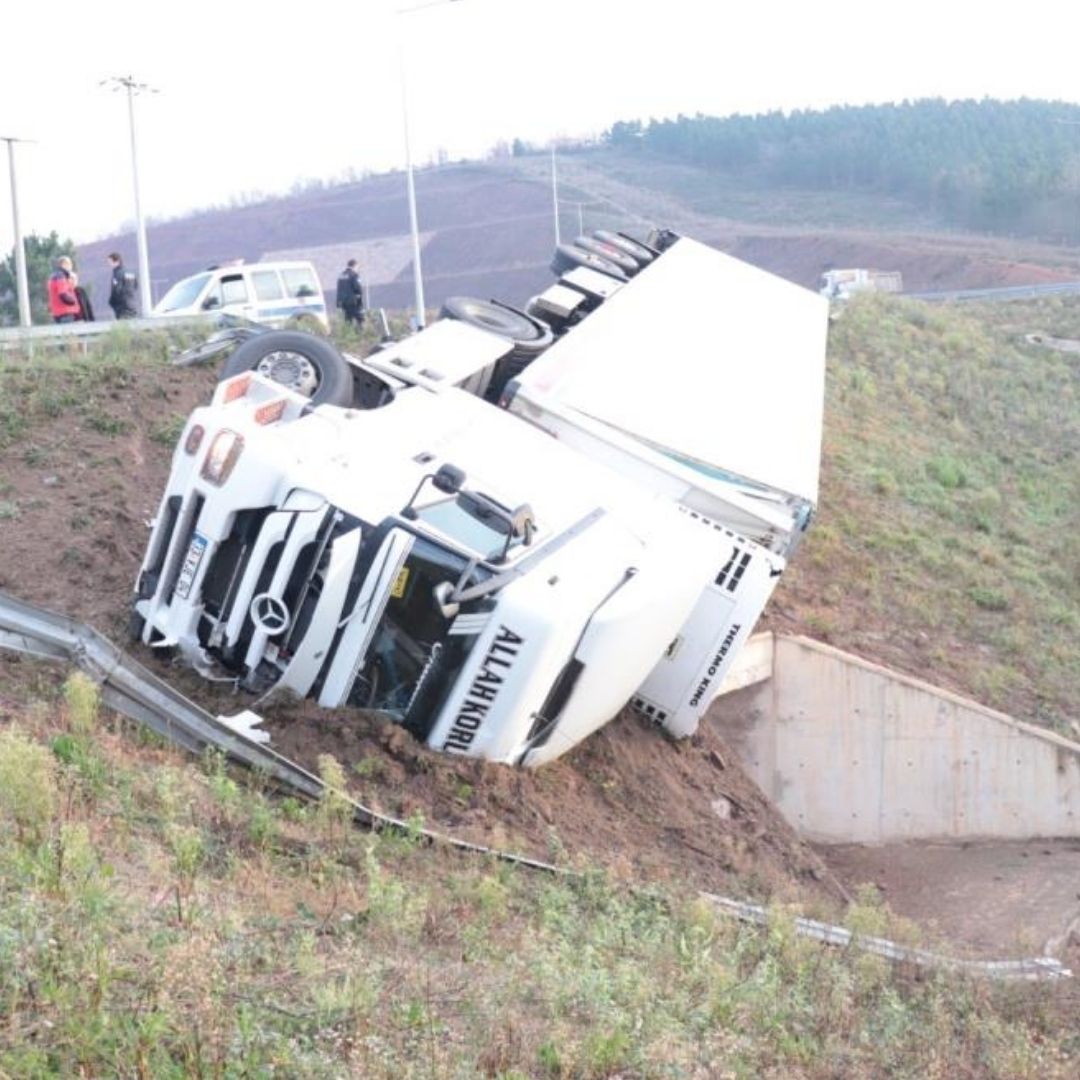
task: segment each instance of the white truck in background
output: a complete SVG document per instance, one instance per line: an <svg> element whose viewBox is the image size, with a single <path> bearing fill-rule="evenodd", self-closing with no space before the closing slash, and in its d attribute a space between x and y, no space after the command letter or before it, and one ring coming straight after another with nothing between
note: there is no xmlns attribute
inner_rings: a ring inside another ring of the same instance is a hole
<svg viewBox="0 0 1080 1080"><path fill-rule="evenodd" d="M254 335L230 356L211 404L192 412L179 443L135 591L133 629L147 646L174 650L208 678L232 680L256 694L288 692L329 706L376 710L439 750L530 766L553 760L611 719L629 702L676 737L693 733L809 523L816 502L822 419L827 304L820 296L688 239L663 231L644 244L622 234L597 233L589 246L561 247L552 266L562 277L519 312L493 302L454 299L430 327L365 358L341 357L327 341L295 332Z"/></svg>
<svg viewBox="0 0 1080 1080"><path fill-rule="evenodd" d="M883 271L867 269L834 269L823 272L820 290L820 294L830 299L843 300L862 292L881 292L898 293L902 291L903 286L901 273L897 271Z"/></svg>

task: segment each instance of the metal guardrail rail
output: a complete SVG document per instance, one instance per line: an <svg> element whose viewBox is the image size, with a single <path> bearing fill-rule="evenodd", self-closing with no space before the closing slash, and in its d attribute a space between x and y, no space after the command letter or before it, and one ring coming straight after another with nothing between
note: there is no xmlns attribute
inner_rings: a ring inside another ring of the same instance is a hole
<svg viewBox="0 0 1080 1080"><path fill-rule="evenodd" d="M218 326L221 318L217 312L204 315L169 315L113 321L109 320L23 327L0 328L0 352L18 350L32 353L37 347L80 347L85 350L90 343L111 333L131 333L160 332L175 328L205 327L209 329Z"/></svg>
<svg viewBox="0 0 1080 1080"><path fill-rule="evenodd" d="M1046 296L1064 295L1080 293L1080 281L1073 281L1040 285L995 287L991 288L918 292L904 292L897 295L905 299L916 299L930 302L965 301L1003 301L1029 299L1034 299Z"/></svg>
<svg viewBox="0 0 1080 1080"><path fill-rule="evenodd" d="M948 957L927 950L903 946L887 939L866 935L858 935L845 928L797 916L794 921L797 934L831 945L846 948L854 947L894 962L1000 980L1042 981L1072 978L1072 972L1055 958L1047 957L992 961ZM770 920L770 914L764 907L708 894L702 895L720 911L739 920L766 926Z"/></svg>
<svg viewBox="0 0 1080 1080"><path fill-rule="evenodd" d="M103 701L111 708L143 724L161 736L195 755L214 747L231 760L263 773L291 791L316 801L328 790L321 779L273 750L241 734L222 717L216 717L181 694L89 626L0 592L0 647L40 658L76 664L100 684ZM826 944L869 952L896 962L1002 980L1057 980L1071 978L1072 972L1052 957L999 961L957 959L899 945L885 939L854 934L845 928L796 917L795 932ZM367 829L401 831L460 851L491 857L537 871L576 879L577 873L530 857L486 847L413 825L376 812L342 792L334 792L352 806L354 823ZM767 925L771 916L764 907L706 893L701 894L719 913L750 924Z"/></svg>

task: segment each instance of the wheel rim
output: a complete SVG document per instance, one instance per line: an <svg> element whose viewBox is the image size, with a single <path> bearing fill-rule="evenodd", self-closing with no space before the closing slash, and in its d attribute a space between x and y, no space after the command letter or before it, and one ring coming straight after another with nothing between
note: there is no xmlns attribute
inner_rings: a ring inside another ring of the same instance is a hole
<svg viewBox="0 0 1080 1080"><path fill-rule="evenodd" d="M299 353L281 350L269 353L258 363L256 369L258 373L307 397L311 397L317 389L319 380L317 370L307 357Z"/></svg>

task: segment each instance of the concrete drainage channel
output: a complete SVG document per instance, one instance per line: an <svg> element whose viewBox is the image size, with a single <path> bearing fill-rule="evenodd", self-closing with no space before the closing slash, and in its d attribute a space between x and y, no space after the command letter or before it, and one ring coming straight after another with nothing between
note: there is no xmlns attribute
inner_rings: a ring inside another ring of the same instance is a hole
<svg viewBox="0 0 1080 1080"><path fill-rule="evenodd" d="M939 933L970 953L995 955L1014 950L1059 955L1080 943L1080 744L806 638L764 635L752 639L744 660L710 715L751 775L789 823L816 848L835 875L849 888L866 881L876 887L895 912Z"/></svg>
<svg viewBox="0 0 1080 1080"><path fill-rule="evenodd" d="M250 727L250 713L235 719L214 716L178 693L92 628L0 593L0 647L48 660L75 664L99 682L105 703L195 755L211 747L221 750L233 761L263 772L291 792L313 800L321 797L325 788L320 779L256 740ZM872 937L856 936L844 928L797 917L795 932L833 946L857 949L916 966L952 970L994 979L1055 980L1071 977L1072 972L1053 957L1012 960L975 960L954 958ZM513 853L496 850L425 829L419 833L424 839L468 853L494 857L537 872L571 875L560 867ZM775 672L775 649L772 640L746 651L748 657L727 687L750 686L767 671ZM763 907L703 893L722 915L750 923L765 924L769 916ZM365 829L414 830L405 822L384 816L343 795L354 807L354 822Z"/></svg>

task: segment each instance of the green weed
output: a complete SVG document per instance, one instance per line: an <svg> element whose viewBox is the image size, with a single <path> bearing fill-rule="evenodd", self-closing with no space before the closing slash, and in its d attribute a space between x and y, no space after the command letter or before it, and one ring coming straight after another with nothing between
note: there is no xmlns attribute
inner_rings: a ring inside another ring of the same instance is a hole
<svg viewBox="0 0 1080 1080"><path fill-rule="evenodd" d="M55 760L47 749L16 731L0 729L0 816L14 825L18 839L32 842L41 840L48 831L52 822L58 796Z"/></svg>

